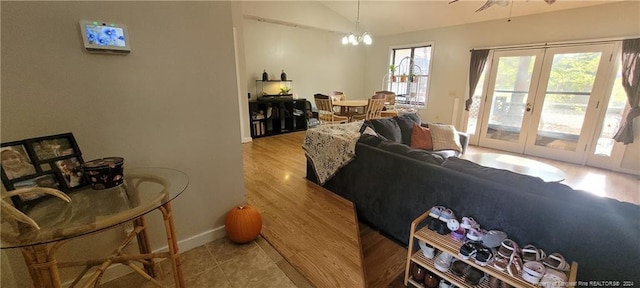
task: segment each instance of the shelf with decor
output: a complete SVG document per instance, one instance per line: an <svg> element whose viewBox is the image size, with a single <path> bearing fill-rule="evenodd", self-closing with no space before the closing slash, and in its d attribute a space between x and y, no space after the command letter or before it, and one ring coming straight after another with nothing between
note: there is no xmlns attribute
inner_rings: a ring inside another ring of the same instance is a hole
<svg viewBox="0 0 640 288"><path fill-rule="evenodd" d="M306 99L296 99L276 97L265 97L249 101L249 111L251 127L251 134L252 138L268 136L297 131L302 131L307 129L307 122L310 105Z"/></svg>
<svg viewBox="0 0 640 288"><path fill-rule="evenodd" d="M472 285L466 282L463 277L454 275L451 271L443 272L437 269L434 264L434 259L430 259L424 256L421 249L415 249L414 241L421 240L435 249L450 254L459 261L462 261L471 266L480 270L486 274L495 277L508 284L515 287L536 288L540 286L525 281L521 276L511 276L507 271L499 271L491 265L483 266L478 264L472 259L464 260L459 257L458 253L464 241L455 240L449 235L441 235L424 227L417 229L418 225L428 217L429 210L413 221L411 225L409 245L405 274L405 285L411 284L417 287L426 287L414 279L411 272L413 265L419 265L438 277L447 281L458 287L488 287L488 281L483 281L477 285ZM567 273L567 283L575 283L577 274L578 262L572 262L570 269Z"/></svg>
<svg viewBox="0 0 640 288"><path fill-rule="evenodd" d="M268 98L276 98L285 97L292 98L293 95L292 90L292 80L256 80L256 94L259 99L263 97Z"/></svg>

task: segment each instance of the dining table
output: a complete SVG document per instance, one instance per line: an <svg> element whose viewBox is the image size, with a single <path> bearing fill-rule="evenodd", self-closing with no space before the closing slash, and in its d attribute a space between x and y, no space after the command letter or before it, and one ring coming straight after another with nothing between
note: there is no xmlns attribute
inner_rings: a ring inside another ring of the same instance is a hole
<svg viewBox="0 0 640 288"><path fill-rule="evenodd" d="M366 107L368 104L368 100L342 100L340 101L333 101L331 105L340 107L340 115L349 117L349 121L351 121L352 116L358 114L357 108L363 108L363 114Z"/></svg>

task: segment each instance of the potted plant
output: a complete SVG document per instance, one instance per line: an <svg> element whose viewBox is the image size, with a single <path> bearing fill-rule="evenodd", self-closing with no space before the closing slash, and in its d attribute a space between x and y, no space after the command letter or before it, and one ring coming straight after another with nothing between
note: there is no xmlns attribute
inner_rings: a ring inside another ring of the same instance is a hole
<svg viewBox="0 0 640 288"><path fill-rule="evenodd" d="M291 88L285 87L281 87L280 90L280 95L289 95L290 89Z"/></svg>
<svg viewBox="0 0 640 288"><path fill-rule="evenodd" d="M396 76L394 74L396 70L396 66L392 64L389 66L391 82L395 82L396 80Z"/></svg>

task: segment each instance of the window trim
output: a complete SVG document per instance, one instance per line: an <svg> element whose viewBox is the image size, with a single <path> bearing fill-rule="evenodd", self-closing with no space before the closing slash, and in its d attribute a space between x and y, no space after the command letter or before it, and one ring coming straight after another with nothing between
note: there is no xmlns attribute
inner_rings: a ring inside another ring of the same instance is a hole
<svg viewBox="0 0 640 288"><path fill-rule="evenodd" d="M411 107L416 108L422 110L427 109L427 107L429 100L431 85L430 86L432 76L431 74L433 63L434 56L435 42L433 41L428 41L424 42L410 43L405 44L389 46L388 54L388 58L386 67L388 67L393 63L395 54L395 50L401 49L413 49L417 48L426 47L430 47L430 59L428 67L427 66L424 72L427 79L425 95L424 96L425 100L424 103L420 103L416 106L412 106L408 104L396 104L396 106L401 107ZM389 82L386 82L384 88L385 90L389 89ZM412 50L412 54L414 51Z"/></svg>

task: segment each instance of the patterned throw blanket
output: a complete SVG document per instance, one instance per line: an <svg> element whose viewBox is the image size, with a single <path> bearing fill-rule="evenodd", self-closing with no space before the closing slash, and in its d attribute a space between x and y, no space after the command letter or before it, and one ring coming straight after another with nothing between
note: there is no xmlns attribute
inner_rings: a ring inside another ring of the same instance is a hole
<svg viewBox="0 0 640 288"><path fill-rule="evenodd" d="M303 146L306 155L311 161L320 185L322 185L336 173L340 169L352 161L355 155L355 147L360 135L360 131L363 121L359 121L346 124L328 124L307 130Z"/></svg>

